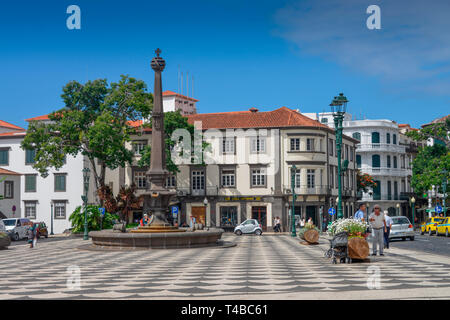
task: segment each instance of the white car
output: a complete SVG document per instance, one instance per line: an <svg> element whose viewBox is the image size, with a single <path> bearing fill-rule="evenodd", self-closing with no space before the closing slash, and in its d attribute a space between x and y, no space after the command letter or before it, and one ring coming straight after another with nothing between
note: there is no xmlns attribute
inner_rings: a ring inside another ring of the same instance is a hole
<svg viewBox="0 0 450 320"><path fill-rule="evenodd" d="M255 219L248 219L243 222L239 225L235 227L234 232L236 235L249 234L262 235L262 228L260 223Z"/></svg>
<svg viewBox="0 0 450 320"><path fill-rule="evenodd" d="M28 229L32 226L32 222L28 219L24 218L11 218L7 219L2 220L5 226L7 232L11 238L12 239L16 241L28 237Z"/></svg>

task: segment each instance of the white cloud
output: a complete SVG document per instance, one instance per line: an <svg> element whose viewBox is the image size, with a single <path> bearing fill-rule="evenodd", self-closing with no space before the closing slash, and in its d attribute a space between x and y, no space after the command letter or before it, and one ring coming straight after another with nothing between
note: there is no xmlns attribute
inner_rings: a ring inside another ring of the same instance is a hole
<svg viewBox="0 0 450 320"><path fill-rule="evenodd" d="M429 1L413 0L301 0L290 4L276 12L275 19L278 25L276 34L297 45L301 53L317 56L368 75L380 77L386 84L394 82L435 93L446 94L450 93L450 0L433 0ZM369 30L366 25L366 21L369 16L366 12L367 6L377 4L381 9L381 30ZM436 83L436 90L432 85Z"/></svg>

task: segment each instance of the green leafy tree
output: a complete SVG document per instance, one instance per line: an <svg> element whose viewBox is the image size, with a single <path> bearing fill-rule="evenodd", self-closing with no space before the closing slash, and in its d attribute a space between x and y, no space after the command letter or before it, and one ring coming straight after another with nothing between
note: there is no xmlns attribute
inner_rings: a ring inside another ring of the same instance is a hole
<svg viewBox="0 0 450 320"><path fill-rule="evenodd" d="M432 188L432 185L441 185L443 180L449 178L448 174L450 171L450 153L448 148L440 144L437 144L421 148L417 156L413 161L413 174L411 180L411 184L414 190L418 194L422 194ZM444 170L448 170L446 174Z"/></svg>
<svg viewBox="0 0 450 320"><path fill-rule="evenodd" d="M84 85L75 81L69 82L63 89L62 97L65 107L49 115L50 123L31 122L22 144L22 149L36 149L35 162L33 166L43 177L47 177L49 168L61 168L65 163L65 159L67 155L75 156L81 153L90 162L95 180L96 189L105 186L105 176L106 168L113 170L132 162L133 153L125 147L125 143L130 141L130 133L134 132L134 128L130 127L128 122L150 117L153 103L153 95L147 92L147 85L142 81L126 76L121 76L121 81L108 85L106 78L87 82Z"/></svg>
<svg viewBox="0 0 450 320"><path fill-rule="evenodd" d="M110 229L113 227L114 221L118 219L116 215L106 212L102 222L101 214L99 211L99 206L91 205L87 205L87 213L88 231L95 231L100 230L101 224L103 229ZM72 230L73 233L79 233L84 231L84 222L85 220L84 207L78 206L72 214L70 215L69 220L72 224L73 229Z"/></svg>
<svg viewBox="0 0 450 320"><path fill-rule="evenodd" d="M175 146L178 141L171 140L172 135L176 129L184 129L188 131L191 137L191 147L194 151L194 137L195 131L193 125L188 123L188 118L181 115L180 111L178 110L174 112L166 112L164 115L164 127L166 138L165 137L166 155L166 165L167 169L170 173L175 174L179 171L178 167L173 161L171 155L171 151ZM137 164L142 167L150 166L151 158L151 146L146 146L141 153L142 155ZM210 146L207 142L202 142L202 151L209 151ZM147 125L147 126L151 126L151 123ZM180 154L181 156L183 151L182 150Z"/></svg>
<svg viewBox="0 0 450 320"><path fill-rule="evenodd" d="M406 133L407 136L417 141L423 141L432 138L436 140L445 144L450 149L450 139L449 135L450 129L450 115L443 120L443 121L432 124L425 127L420 130L416 131L410 131Z"/></svg>

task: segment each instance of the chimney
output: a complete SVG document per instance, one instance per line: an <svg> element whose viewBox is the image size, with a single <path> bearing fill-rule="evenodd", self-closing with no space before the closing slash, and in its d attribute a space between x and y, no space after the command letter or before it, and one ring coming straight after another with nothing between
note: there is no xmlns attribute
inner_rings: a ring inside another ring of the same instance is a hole
<svg viewBox="0 0 450 320"><path fill-rule="evenodd" d="M257 113L259 110L257 108L253 107L248 110L253 113Z"/></svg>

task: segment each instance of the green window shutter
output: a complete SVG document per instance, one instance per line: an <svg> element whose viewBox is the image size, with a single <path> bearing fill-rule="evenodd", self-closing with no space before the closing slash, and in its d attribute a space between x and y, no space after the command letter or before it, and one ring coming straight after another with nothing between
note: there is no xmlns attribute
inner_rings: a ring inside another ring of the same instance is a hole
<svg viewBox="0 0 450 320"><path fill-rule="evenodd" d="M26 150L26 162L27 164L31 164L35 163L35 155L36 153L34 149L30 149L32 150Z"/></svg>
<svg viewBox="0 0 450 320"><path fill-rule="evenodd" d="M35 192L36 190L36 176L32 175L28 175L30 176L25 176L25 191L28 192Z"/></svg>
<svg viewBox="0 0 450 320"><path fill-rule="evenodd" d="M373 145L375 143L380 143L380 137L379 132L372 132L372 141Z"/></svg>
<svg viewBox="0 0 450 320"><path fill-rule="evenodd" d="M8 150L0 150L0 165L8 165L9 163L9 158L8 160L9 153L8 155Z"/></svg>
<svg viewBox="0 0 450 320"><path fill-rule="evenodd" d="M372 167L375 168L379 168L380 166L380 156L378 155L373 155L372 158Z"/></svg>
<svg viewBox="0 0 450 320"><path fill-rule="evenodd" d="M66 191L66 176L64 175L59 175L55 176L55 191Z"/></svg>

